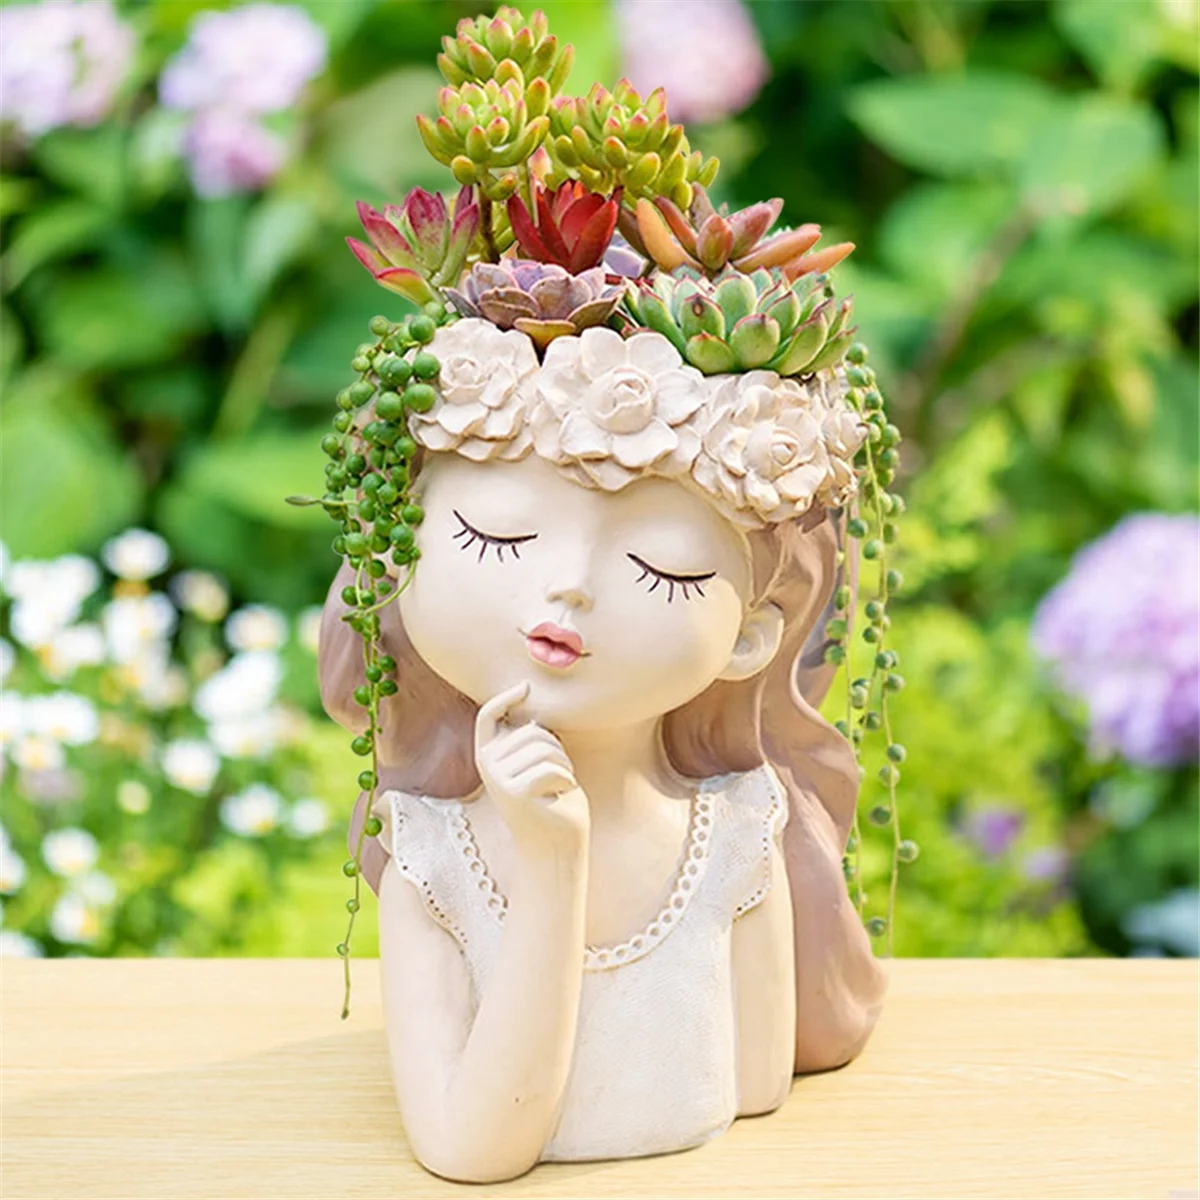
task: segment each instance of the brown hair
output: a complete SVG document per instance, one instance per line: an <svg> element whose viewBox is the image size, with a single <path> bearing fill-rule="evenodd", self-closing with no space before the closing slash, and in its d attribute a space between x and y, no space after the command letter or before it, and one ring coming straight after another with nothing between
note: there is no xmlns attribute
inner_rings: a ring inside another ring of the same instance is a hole
<svg viewBox="0 0 1200 1200"><path fill-rule="evenodd" d="M794 910L797 989L796 1070L811 1071L842 1065L861 1050L878 1018L887 980L847 889L841 865L857 802L859 772L850 744L816 710L833 671L824 664L824 619L842 575L837 553L844 542L845 512L814 510L804 519L782 522L748 534L753 566L755 603L774 602L786 616L780 649L767 669L746 681L715 681L705 692L663 717L663 742L674 769L694 779L749 770L769 761L787 791L790 806L783 844ZM380 644L397 661L402 690L381 702L382 731L377 746L380 788L447 798L467 796L481 784L472 756L476 705L434 673L414 651L394 602L381 610ZM365 728L365 712L353 700L353 691L364 683L361 639L343 620L342 588L353 581L353 572L343 563L325 601L320 636L319 669L322 700L328 714L354 733ZM376 838L366 838L361 863L363 876L375 892L387 855ZM361 794L350 822L349 845L356 846L367 800Z"/></svg>

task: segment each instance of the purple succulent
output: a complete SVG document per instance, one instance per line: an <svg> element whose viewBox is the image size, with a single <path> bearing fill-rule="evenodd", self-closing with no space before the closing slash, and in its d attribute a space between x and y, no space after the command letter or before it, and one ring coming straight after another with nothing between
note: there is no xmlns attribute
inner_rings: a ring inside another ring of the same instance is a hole
<svg viewBox="0 0 1200 1200"><path fill-rule="evenodd" d="M605 267L599 266L575 275L558 265L513 259L495 263L477 263L463 279L461 291L446 287L446 294L458 313L465 317L482 317L502 329L516 328L529 336L541 350L557 337L576 334L589 327L600 325L612 314L622 294L622 287L607 284Z"/></svg>
<svg viewBox="0 0 1200 1200"><path fill-rule="evenodd" d="M1131 516L1077 554L1065 579L1044 598L1034 618L1032 637L1035 651L1048 663L1059 686L1087 705L1093 751L1100 754L1116 751L1132 762L1157 768L1196 760L1200 747L1200 517L1149 513Z"/></svg>

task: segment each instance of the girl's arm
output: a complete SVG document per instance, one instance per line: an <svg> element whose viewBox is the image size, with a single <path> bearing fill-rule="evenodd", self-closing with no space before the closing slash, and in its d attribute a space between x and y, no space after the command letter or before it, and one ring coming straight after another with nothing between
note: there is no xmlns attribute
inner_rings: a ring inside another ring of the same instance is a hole
<svg viewBox="0 0 1200 1200"><path fill-rule="evenodd" d="M467 967L456 943L424 910L420 896L397 872L385 872L380 891L380 931L387 1027L400 1109L414 1154L430 1171L462 1182L496 1182L520 1175L537 1163L556 1126L574 1049L583 969L590 830L588 804L560 742L533 722L513 729L503 719L528 693L525 682L489 700L480 709L476 725L476 761L488 793L505 817L520 859L496 955L473 1015Z"/></svg>
<svg viewBox="0 0 1200 1200"><path fill-rule="evenodd" d="M496 1182L520 1175L536 1164L555 1127L574 1046L582 972L587 853L579 863L564 857L527 865L512 893L495 962L474 1014L468 968L456 941L426 911L416 889L396 871L384 871L380 887L380 946L384 1002L392 1067L402 1119L413 1154L430 1171L461 1182Z"/></svg>
<svg viewBox="0 0 1200 1200"><path fill-rule="evenodd" d="M785 861L778 844L772 842L770 887L763 901L735 920L732 926L732 953L737 1051L738 1115L745 1116L768 1112L778 1108L789 1095L794 1065L796 1018L796 990L794 972L793 916Z"/></svg>

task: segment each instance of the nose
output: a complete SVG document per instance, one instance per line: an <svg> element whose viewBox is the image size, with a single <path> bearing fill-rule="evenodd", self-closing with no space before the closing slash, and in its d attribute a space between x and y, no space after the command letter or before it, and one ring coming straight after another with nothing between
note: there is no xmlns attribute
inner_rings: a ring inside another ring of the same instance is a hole
<svg viewBox="0 0 1200 1200"><path fill-rule="evenodd" d="M576 582L571 584L551 584L547 589L546 595L549 602L561 602L572 608L578 609L585 612L590 611L593 606L593 599L590 591L581 583Z"/></svg>

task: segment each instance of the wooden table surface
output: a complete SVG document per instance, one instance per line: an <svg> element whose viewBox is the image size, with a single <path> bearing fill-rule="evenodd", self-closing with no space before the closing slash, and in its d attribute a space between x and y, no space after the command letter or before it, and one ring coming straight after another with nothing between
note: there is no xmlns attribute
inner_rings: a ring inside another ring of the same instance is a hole
<svg viewBox="0 0 1200 1200"><path fill-rule="evenodd" d="M471 1194L555 1197L869 1196L874 1197L1196 1197L1198 963L1178 960L894 960L886 1012L864 1054L842 1070L795 1079L789 1101L773 1115L737 1121L725 1135L697 1149L651 1159L544 1165L510 1184L479 1186L453 1184L423 1172L407 1151L390 1082L375 961L355 961L351 1017L341 1021L342 964L331 960L2 960L2 1184L4 1200L114 1198L370 1197L374 1200Z"/></svg>

